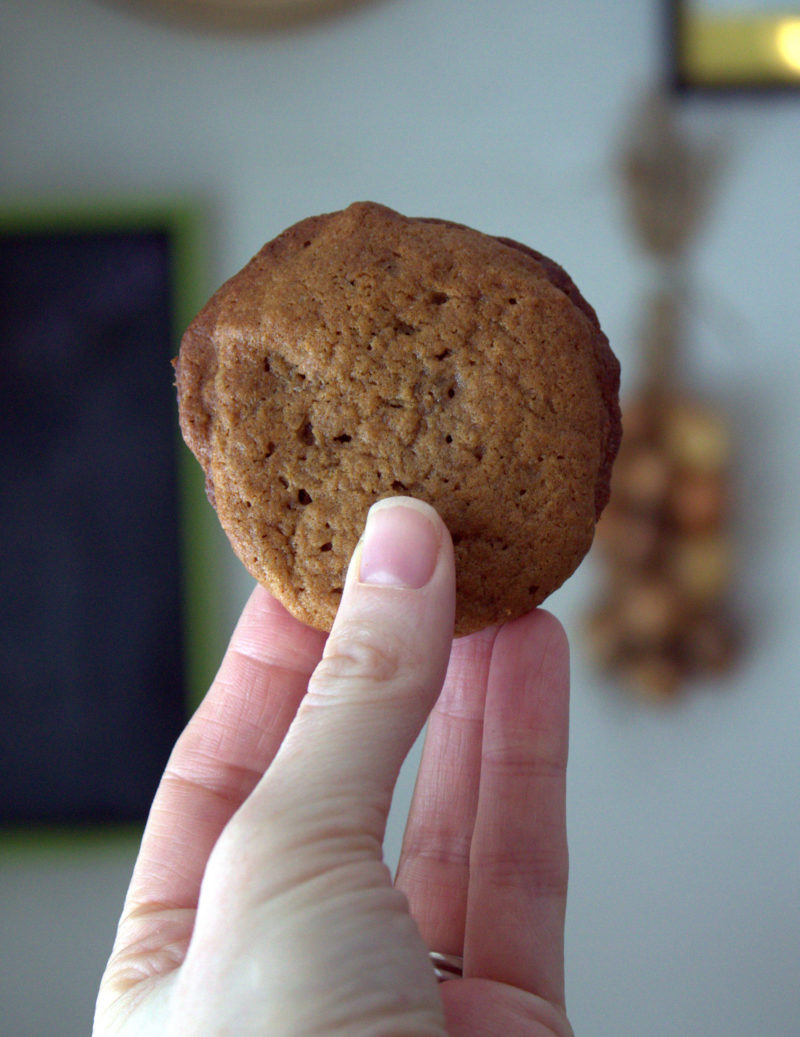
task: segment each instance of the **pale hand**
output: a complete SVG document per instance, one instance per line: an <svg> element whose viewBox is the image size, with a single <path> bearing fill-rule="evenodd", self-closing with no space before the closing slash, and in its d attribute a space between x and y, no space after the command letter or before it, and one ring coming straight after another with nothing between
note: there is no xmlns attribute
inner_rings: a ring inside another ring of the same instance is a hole
<svg viewBox="0 0 800 1037"><path fill-rule="evenodd" d="M156 795L97 1002L94 1036L125 1035L320 1037L482 1037L572 1034L564 1010L563 932L566 894L565 777L568 719L568 651L563 629L542 611L452 642L455 584L452 541L435 511L417 502L396 498L373 509L348 574L339 613L329 638L298 623L260 586L247 603L213 686L178 741ZM395 883L381 858L385 824L399 768L427 718L428 730ZM464 978L436 983L427 949L464 957Z"/></svg>

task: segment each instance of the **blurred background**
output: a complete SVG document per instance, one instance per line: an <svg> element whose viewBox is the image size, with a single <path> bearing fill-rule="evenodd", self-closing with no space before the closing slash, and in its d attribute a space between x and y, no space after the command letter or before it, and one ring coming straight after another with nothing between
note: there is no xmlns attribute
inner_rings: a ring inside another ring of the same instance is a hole
<svg viewBox="0 0 800 1037"><path fill-rule="evenodd" d="M571 874L566 940L568 1009L576 1033L597 1037L790 1035L800 1033L800 648L798 505L800 269L800 96L791 89L693 89L657 94L672 81L676 55L667 5L657 0L362 0L276 27L200 25L184 12L161 17L151 5L93 0L8 0L0 6L0 200L4 225L63 223L67 212L107 226L121 213L157 213L164 228L180 227L181 283L172 324L184 318L270 238L300 218L370 198L412 215L436 215L523 241L563 263L596 309L622 364L631 442L643 442L642 459L634 450L614 520L644 540L611 531L549 604L572 638L574 683L568 804ZM8 808L0 842L0 1034L10 1037L71 1037L89 1032L96 988L110 947L137 846L137 832L106 822L136 819L136 804L52 832ZM194 698L213 669L251 584L220 534L178 447L177 476L163 490L183 499L183 510L170 512L184 539L181 592L190 629L187 694ZM626 598L645 553L621 563L618 546L667 535L673 539L703 533L640 597ZM115 697L111 666L127 636L100 616L81 635L96 645L95 698ZM387 835L386 859L395 864L419 752L416 746L402 773ZM687 588L700 595L711 632L700 647L686 648ZM170 402L173 339L162 324L160 377L136 390ZM7 665L0 697L7 729L38 706L24 703ZM10 628L24 565L2 572L3 623ZM695 468L681 506L663 504L679 458ZM116 733L117 742L176 724L173 707ZM105 522L121 521L147 487L122 483ZM15 735L7 736L3 787L27 767ZM0 342L6 408L17 399L10 346ZM652 407L655 382L662 422L645 427L634 416ZM679 238L649 234L654 221L685 228ZM113 407L90 429L113 436ZM160 363L145 351L124 377ZM32 772L47 758L49 742L30 751ZM4 452L15 441L6 410ZM737 7L770 14L768 2ZM144 672L163 672L163 654ZM46 381L47 353L36 359Z"/></svg>

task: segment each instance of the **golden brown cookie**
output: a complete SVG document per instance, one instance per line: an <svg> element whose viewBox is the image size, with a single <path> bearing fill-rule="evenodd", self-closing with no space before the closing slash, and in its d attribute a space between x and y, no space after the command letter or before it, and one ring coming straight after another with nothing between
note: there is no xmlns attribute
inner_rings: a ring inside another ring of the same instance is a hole
<svg viewBox="0 0 800 1037"><path fill-rule="evenodd" d="M221 287L185 332L176 368L182 433L205 470L208 494L238 556L250 572L304 622L328 630L339 603L346 568L372 502L395 493L420 497L436 507L451 531L457 560L457 633L462 634L525 613L539 604L574 571L592 542L596 521L608 498L611 467L619 444L618 365L592 309L560 266L524 246L444 221L408 218L375 203L357 203L342 211L303 220L266 245L243 270Z"/></svg>

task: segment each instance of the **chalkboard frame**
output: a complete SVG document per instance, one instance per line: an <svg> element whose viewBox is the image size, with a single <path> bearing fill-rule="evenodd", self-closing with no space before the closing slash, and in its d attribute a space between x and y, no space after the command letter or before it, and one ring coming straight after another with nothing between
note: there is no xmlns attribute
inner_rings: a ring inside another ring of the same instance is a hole
<svg viewBox="0 0 800 1037"><path fill-rule="evenodd" d="M0 208L0 239L22 235L62 237L85 235L125 237L147 234L162 235L169 246L169 271L170 325L164 341L164 377L171 380L169 362L177 351L182 332L208 293L204 268L206 220L203 208L185 199L64 201L60 199L29 202ZM179 538L183 694L187 718L205 693L219 660L223 640L214 593L220 575L214 561L218 546L218 532L212 510L206 501L201 470L181 440L175 416L173 434L178 497L176 518ZM83 820L76 824L22 819L0 824L0 852L80 845L95 838L106 840L111 836L139 839L144 819L116 821L113 817Z"/></svg>

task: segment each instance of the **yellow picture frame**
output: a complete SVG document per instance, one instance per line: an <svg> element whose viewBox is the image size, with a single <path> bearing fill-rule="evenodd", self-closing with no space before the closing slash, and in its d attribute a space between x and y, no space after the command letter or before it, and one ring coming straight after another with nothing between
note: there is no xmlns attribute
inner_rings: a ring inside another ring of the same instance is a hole
<svg viewBox="0 0 800 1037"><path fill-rule="evenodd" d="M671 0L670 9L672 36L672 67L674 83L679 89L732 90L800 89L800 3L774 7L731 0L731 4L722 6L699 0Z"/></svg>

